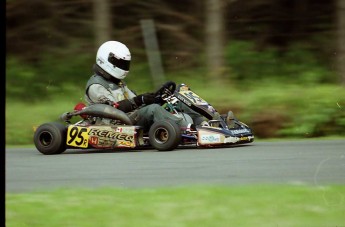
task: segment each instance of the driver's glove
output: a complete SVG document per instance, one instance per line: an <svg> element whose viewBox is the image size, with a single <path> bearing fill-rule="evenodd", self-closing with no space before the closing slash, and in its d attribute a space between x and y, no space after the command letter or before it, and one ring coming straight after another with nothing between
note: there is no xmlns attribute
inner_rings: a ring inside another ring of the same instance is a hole
<svg viewBox="0 0 345 227"><path fill-rule="evenodd" d="M133 98L133 100L137 106L145 105L149 105L154 103L156 99L155 98L155 93L144 93L146 94L142 94L137 96Z"/></svg>

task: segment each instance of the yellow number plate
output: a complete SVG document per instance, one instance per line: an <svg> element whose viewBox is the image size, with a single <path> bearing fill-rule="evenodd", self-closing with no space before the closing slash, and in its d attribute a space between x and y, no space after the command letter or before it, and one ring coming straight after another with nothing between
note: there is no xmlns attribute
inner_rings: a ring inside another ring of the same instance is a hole
<svg viewBox="0 0 345 227"><path fill-rule="evenodd" d="M89 133L90 129L85 127L75 126L72 125L68 127L67 136L67 142L66 140L67 145L76 147L87 148L88 146Z"/></svg>

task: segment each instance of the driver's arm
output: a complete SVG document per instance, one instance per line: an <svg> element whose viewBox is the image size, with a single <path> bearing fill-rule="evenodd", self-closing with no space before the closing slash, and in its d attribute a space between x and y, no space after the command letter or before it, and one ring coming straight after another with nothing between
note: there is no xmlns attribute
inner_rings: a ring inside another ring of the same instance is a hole
<svg viewBox="0 0 345 227"><path fill-rule="evenodd" d="M102 86L97 84L94 84L89 87L87 94L90 100L94 103L99 103L111 105L116 108L121 110L126 113L134 110L143 105L148 105L154 103L155 99L155 97L154 93L147 93L136 96L134 95L133 94L131 98L118 101L112 94L112 93Z"/></svg>
<svg viewBox="0 0 345 227"><path fill-rule="evenodd" d="M149 105L155 102L155 94L153 93L146 93L136 96L135 96L132 98L122 100L116 103L113 103L113 106L121 110L126 113L129 112L130 112L144 105Z"/></svg>

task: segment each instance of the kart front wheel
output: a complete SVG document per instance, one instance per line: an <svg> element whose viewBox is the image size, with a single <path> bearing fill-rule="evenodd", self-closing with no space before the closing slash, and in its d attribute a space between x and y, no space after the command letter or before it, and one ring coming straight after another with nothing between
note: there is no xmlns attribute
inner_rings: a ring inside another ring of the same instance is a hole
<svg viewBox="0 0 345 227"><path fill-rule="evenodd" d="M51 123L46 123L39 126L36 130L34 134L34 143L39 152L46 155L50 155L63 153L66 149L66 142L67 130L66 126L60 123L56 122L49 122Z"/></svg>
<svg viewBox="0 0 345 227"><path fill-rule="evenodd" d="M179 144L181 140L181 132L180 128L175 122L169 121L156 121L151 127L149 131L149 140L151 145L156 149L160 151L169 151L175 149Z"/></svg>

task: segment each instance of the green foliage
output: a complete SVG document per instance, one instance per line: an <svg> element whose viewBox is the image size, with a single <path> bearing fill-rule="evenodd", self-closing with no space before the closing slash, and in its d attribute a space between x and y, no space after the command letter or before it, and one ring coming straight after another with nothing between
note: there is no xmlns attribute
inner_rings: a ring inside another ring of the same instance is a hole
<svg viewBox="0 0 345 227"><path fill-rule="evenodd" d="M78 57L71 53L67 53L54 56L47 54L39 63L32 65L23 64L19 58L9 57L6 60L6 94L12 99L27 101L35 101L50 98L55 94L67 93L66 88L70 84L75 84L77 87L84 88L87 80L92 74L93 57L92 59L87 55L78 55Z"/></svg>
<svg viewBox="0 0 345 227"><path fill-rule="evenodd" d="M37 77L38 72L34 67L29 65L21 64L20 59L10 58L6 58L6 95L20 100L29 100L37 97L37 95L41 95L46 89L45 83L41 80L37 81L38 75Z"/></svg>
<svg viewBox="0 0 345 227"><path fill-rule="evenodd" d="M230 91L233 100L227 102L236 110L235 113L240 113L240 118L254 128L255 134L259 137L296 137L303 138L335 135L336 136L345 136L345 129L344 125L345 113L345 90L343 86L327 85L320 84L311 86L279 83L265 83L261 82L259 86L247 85L246 89L241 92L241 89ZM227 92L222 93L227 94Z"/></svg>
<svg viewBox="0 0 345 227"><path fill-rule="evenodd" d="M285 125L283 129L278 133L282 136L310 137L330 135L338 135L345 136L345 126L344 122L345 116L345 90L343 87L323 86L319 86L311 88L301 88L299 93L303 98L298 99L295 103L301 107L297 108L290 107L290 114L292 114L291 122ZM308 94L306 91L308 89Z"/></svg>
<svg viewBox="0 0 345 227"><path fill-rule="evenodd" d="M92 67L95 60L94 54L76 53L74 50L70 52L65 52L57 55L47 54L44 58L37 66L39 72L44 78L46 77L50 84L55 84L59 85L66 84L85 84L89 77L93 74Z"/></svg>
<svg viewBox="0 0 345 227"><path fill-rule="evenodd" d="M241 41L234 40L229 43L225 51L226 62L231 69L232 74L230 75L232 80L243 82L243 81L256 83L260 81L276 81L293 83L314 84L326 82L331 83L336 82L336 74L328 68L326 63L321 62L314 53L310 51L306 48L306 44L299 44L291 45L290 48L284 51L276 48L267 48L262 50L258 50L253 42Z"/></svg>
<svg viewBox="0 0 345 227"><path fill-rule="evenodd" d="M132 89L135 93L139 94L154 90L154 85L152 82L153 79L150 72L149 66L147 63L139 62L135 61L137 60L133 60L131 63L131 68L129 73L127 77L126 78L126 82L129 88Z"/></svg>

